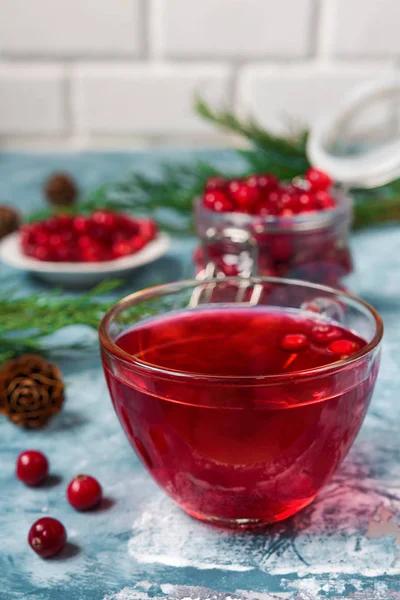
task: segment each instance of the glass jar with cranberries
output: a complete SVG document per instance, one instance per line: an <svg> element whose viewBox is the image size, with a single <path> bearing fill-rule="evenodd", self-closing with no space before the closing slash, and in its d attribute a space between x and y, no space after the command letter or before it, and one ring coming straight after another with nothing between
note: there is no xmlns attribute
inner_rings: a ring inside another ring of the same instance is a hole
<svg viewBox="0 0 400 600"><path fill-rule="evenodd" d="M219 275L246 275L248 262L241 260L243 248L243 240L247 241L247 250L252 255L252 274L296 278L338 287L343 287L343 278L354 270L348 242L348 235L352 217L352 200L346 193L333 187L333 182L327 174L320 170L311 167L303 179L299 177L288 183L281 182L271 174L255 174L244 180L228 180L216 176L207 182L203 196L195 200L195 227L202 244L195 250L194 259L199 274L206 275L205 267L211 265ZM245 234L245 238L238 236L238 232Z"/></svg>

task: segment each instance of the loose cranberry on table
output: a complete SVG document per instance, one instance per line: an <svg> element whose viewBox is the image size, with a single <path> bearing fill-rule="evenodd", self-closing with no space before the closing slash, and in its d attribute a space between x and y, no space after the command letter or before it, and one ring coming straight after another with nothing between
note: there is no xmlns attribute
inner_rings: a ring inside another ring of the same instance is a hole
<svg viewBox="0 0 400 600"><path fill-rule="evenodd" d="M320 169L310 168L302 180L297 178L295 183L286 183L277 179L274 175L267 173L251 175L245 179L227 179L216 176L209 179L205 186L204 193L202 200L204 207L215 212L236 212L267 217L275 216L288 218L300 214L328 210L334 208L336 203L330 192L333 183L330 177Z"/></svg>
<svg viewBox="0 0 400 600"><path fill-rule="evenodd" d="M16 475L18 479L27 485L31 486L35 486L40 484L47 478L49 470L49 464L45 455L39 451L33 450L28 450L23 452L18 456L16 464Z"/></svg>
<svg viewBox="0 0 400 600"><path fill-rule="evenodd" d="M135 218L128 215L98 209L88 216L82 215L72 216L62 215L21 227L21 243L23 251L26 255L42 261L71 262L99 262L117 259L136 253L157 236L157 225L149 218Z"/></svg>
<svg viewBox="0 0 400 600"><path fill-rule="evenodd" d="M77 510L87 510L93 508L99 504L102 498L102 488L98 481L93 477L86 475L78 475L69 483L66 494L68 502Z"/></svg>
<svg viewBox="0 0 400 600"><path fill-rule="evenodd" d="M35 522L30 528L28 536L28 542L31 547L37 554L43 558L50 558L62 551L65 546L67 539L67 533L62 523L56 519L49 517L44 517Z"/></svg>

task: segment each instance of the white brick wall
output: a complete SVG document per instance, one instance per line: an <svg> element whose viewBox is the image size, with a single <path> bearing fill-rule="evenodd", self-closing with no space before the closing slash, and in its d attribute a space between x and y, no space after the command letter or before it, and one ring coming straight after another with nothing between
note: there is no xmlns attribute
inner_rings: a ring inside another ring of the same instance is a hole
<svg viewBox="0 0 400 600"><path fill-rule="evenodd" d="M84 56L96 57L133 56L138 55L142 50L143 27L141 5L141 0L0 0L0 52L6 56L21 57L73 57L78 58Z"/></svg>
<svg viewBox="0 0 400 600"><path fill-rule="evenodd" d="M174 66L142 65L125 66L117 65L97 65L78 68L76 72L76 83L79 106L77 112L78 126L81 131L93 134L128 134L134 132L141 135L173 135L188 132L197 133L206 132L209 127L194 116L191 103L196 92L200 93L215 103L225 102L229 79L229 72L227 68L211 65L202 67L195 64Z"/></svg>
<svg viewBox="0 0 400 600"><path fill-rule="evenodd" d="M65 83L62 69L55 66L44 66L35 65L35 69L28 65L21 65L17 64L12 66L0 66L0 133L12 136L21 136L63 134L67 134L67 128L65 104Z"/></svg>
<svg viewBox="0 0 400 600"><path fill-rule="evenodd" d="M187 58L205 57L210 58L263 59L267 57L304 57L310 53L312 42L310 35L312 0L236 0L164 0L160 2L161 34L161 47L165 56Z"/></svg>
<svg viewBox="0 0 400 600"><path fill-rule="evenodd" d="M335 40L335 50L337 55L347 57L399 57L400 53L399 27L400 23L400 5L399 0L336 0L336 13L334 22Z"/></svg>
<svg viewBox="0 0 400 600"><path fill-rule="evenodd" d="M394 70L389 68L375 68L359 66L350 68L342 66L328 69L318 66L291 66L284 70L269 67L255 66L244 69L240 82L237 109L243 114L249 112L267 127L273 130L282 130L285 126L294 126L297 121L300 127L311 123L314 117L323 110L329 111L334 110L345 94L349 93L355 85L361 84L367 80L377 79L386 75L393 74Z"/></svg>
<svg viewBox="0 0 400 600"><path fill-rule="evenodd" d="M243 114L251 112L266 126L279 130L287 117L309 123L318 114L336 104L344 94L360 81L400 71L399 0L242 0L0 0L0 148L47 147L73 148L120 147L169 143L192 144L226 143L226 139L216 137L215 131L195 117L191 109L193 94L198 91L217 104L223 102L238 109Z"/></svg>

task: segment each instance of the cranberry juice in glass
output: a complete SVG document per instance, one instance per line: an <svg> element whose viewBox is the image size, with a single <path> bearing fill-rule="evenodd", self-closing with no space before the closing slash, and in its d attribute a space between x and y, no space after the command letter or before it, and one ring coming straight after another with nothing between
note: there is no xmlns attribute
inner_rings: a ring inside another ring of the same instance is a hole
<svg viewBox="0 0 400 600"><path fill-rule="evenodd" d="M370 400L378 370L382 324L376 312L362 301L343 293L311 284L287 280L260 278L246 281L234 279L169 284L137 293L121 301L104 317L100 330L104 369L115 410L132 445L153 477L178 505L194 517L230 527L256 527L286 518L310 503L344 458L362 423Z"/></svg>

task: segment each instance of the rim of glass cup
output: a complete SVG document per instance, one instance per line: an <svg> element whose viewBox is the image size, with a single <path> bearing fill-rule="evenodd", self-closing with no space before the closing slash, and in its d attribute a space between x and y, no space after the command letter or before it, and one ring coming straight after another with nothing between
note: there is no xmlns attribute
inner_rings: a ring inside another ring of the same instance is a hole
<svg viewBox="0 0 400 600"><path fill-rule="evenodd" d="M236 221L238 226L242 226L261 222L267 227L294 230L309 230L318 229L332 225L336 218L344 216L351 211L353 204L352 198L348 191L339 187L333 189L332 194L337 200L335 207L325 210L305 212L288 217L276 216L271 215L265 217L237 212L216 212L209 209L202 204L201 197L196 197L194 203L206 213L218 219L230 218Z"/></svg>
<svg viewBox="0 0 400 600"><path fill-rule="evenodd" d="M211 375L165 368L142 361L121 349L110 337L108 329L115 317L131 306L138 304L142 301L207 284L219 284L229 282L243 283L243 278L237 277L226 277L222 279L192 280L183 280L146 288L124 297L108 310L101 320L99 328L99 336L101 345L114 358L121 360L129 366L151 375L175 377L182 379L195 379L227 383L240 380L248 384L252 381L265 384L282 382L305 376L320 376L336 370L340 370L358 361L375 350L383 338L383 322L378 312L369 304L355 295L331 287L300 280L275 277L263 277L251 277L245 280L253 284L262 283L296 286L329 293L344 298L354 307L360 306L372 316L376 327L375 335L361 350L350 356L322 366L285 373L262 375ZM168 310L161 314L168 314Z"/></svg>

